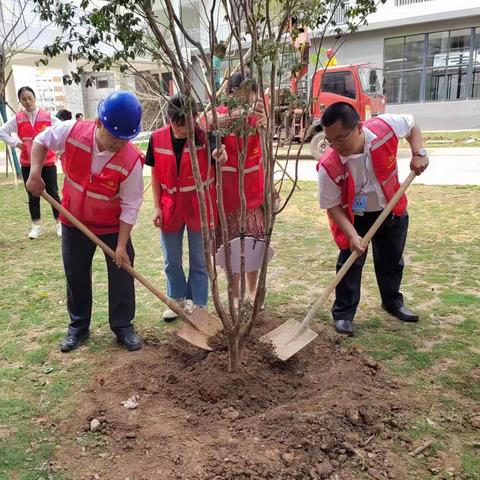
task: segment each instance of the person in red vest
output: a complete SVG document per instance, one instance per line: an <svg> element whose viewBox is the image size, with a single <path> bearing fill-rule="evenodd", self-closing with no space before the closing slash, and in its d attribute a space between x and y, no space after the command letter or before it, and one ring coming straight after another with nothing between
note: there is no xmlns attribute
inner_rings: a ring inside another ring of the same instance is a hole
<svg viewBox="0 0 480 480"><path fill-rule="evenodd" d="M65 176L62 205L115 251L115 261L105 254L108 276L109 324L120 344L129 350L138 350L142 346L140 338L134 332L133 321L135 314L135 294L133 277L119 266L125 263L133 266L135 256L130 234L143 199L143 155L130 141L140 133L142 111L140 103L131 92L118 91L111 94L100 103L97 110L98 116L95 122L70 120L55 126L39 135L35 140L32 151L32 166L26 188L36 196L42 193L44 186L40 173L48 150L63 151L62 164ZM96 245L79 230L71 225L65 217L59 216L62 223L62 254L67 284L67 307L71 319L67 334L60 345L61 352L69 352L88 338L92 311L92 288L91 271Z"/></svg>
<svg viewBox="0 0 480 480"><path fill-rule="evenodd" d="M160 229L162 249L164 253L165 269L168 296L177 301L190 314L194 308L205 308L208 302L208 275L205 264L201 228L199 204L192 167L189 148L187 142L187 129L185 111L189 108L197 118L197 108L194 101L181 94L176 94L168 100L167 111L168 125L152 133L146 156L146 164L152 167L152 185L154 205L153 225ZM195 147L207 204L207 213L210 226L214 228L217 216L216 202L215 165L209 161L207 145L208 137L202 129L195 127ZM189 259L189 270L187 279L183 267L183 240L185 229L188 237ZM178 315L168 308L163 314L163 319L168 322L173 321ZM217 152L213 151L213 156L217 157ZM222 156L218 161L224 161Z"/></svg>
<svg viewBox="0 0 480 480"><path fill-rule="evenodd" d="M429 161L423 144L421 131L411 115L384 114L361 122L357 111L349 103L339 102L328 107L323 114L322 121L326 139L330 146L321 157L317 166L319 178L320 207L327 210L333 237L340 250L337 265L338 272L353 250L362 253L336 288L336 296L332 311L335 328L341 334L353 335L353 320L360 298L361 275L367 252L360 240L367 232L400 185L398 176L397 153L399 139L405 138L409 144L412 152L410 167L418 176L427 168ZM372 240L374 266L382 301L382 308L400 320L406 322L417 322L420 317L405 306L400 289L404 265L403 254L408 228L407 197L403 195Z"/></svg>
<svg viewBox="0 0 480 480"><path fill-rule="evenodd" d="M22 177L26 183L30 172L30 157L33 139L41 132L47 128L60 122L56 116L36 107L36 99L34 91L26 85L18 90L18 98L24 109L20 111L0 128L0 140L5 141L8 145L21 151L20 160ZM54 152L49 151L41 173L47 192L60 203L57 180L56 156ZM41 220L40 197L32 195L27 189L29 209L32 225L28 235L29 239L37 239L41 234ZM61 225L58 219L59 215L56 209L52 208L54 218L56 222L56 234L61 237ZM11 137L12 133L16 133L18 138Z"/></svg>
<svg viewBox="0 0 480 480"><path fill-rule="evenodd" d="M227 160L222 166L222 188L225 213L227 217L228 230L230 241L243 235L264 238L265 224L263 208L264 198L264 173L260 137L258 129L266 125L266 120L263 103L257 100L257 87L255 81L238 72L231 76L228 83L228 91L230 96L239 102L239 107L231 109L225 106L218 107L219 128L231 130L228 134L222 137L222 142L226 150ZM239 184L239 152L243 150L244 133L246 133L247 143L244 167L244 189L246 200L246 229L243 233L240 220L241 210ZM246 273L247 300L253 303L256 293L259 270ZM240 274L234 274L233 295L237 302L240 296ZM245 105L251 105L252 113L239 126L239 120L245 110ZM218 249L221 245L222 237L220 225L216 235ZM211 114L209 118L211 123Z"/></svg>

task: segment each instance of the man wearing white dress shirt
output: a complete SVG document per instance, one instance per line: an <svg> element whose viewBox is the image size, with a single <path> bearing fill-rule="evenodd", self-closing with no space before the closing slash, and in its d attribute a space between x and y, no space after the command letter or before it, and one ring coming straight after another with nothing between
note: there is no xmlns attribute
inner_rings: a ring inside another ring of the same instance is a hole
<svg viewBox="0 0 480 480"><path fill-rule="evenodd" d="M133 265L134 251L130 236L143 200L143 170L144 155L129 141L140 133L142 109L137 99L132 93L119 91L111 94L99 105L97 122L77 121L64 122L41 133L35 138L32 153L32 166L26 188L35 195L40 195L44 187L40 174L47 150L63 151L62 164L65 176L62 203L65 208L115 251L115 262L106 255L109 289L109 323L120 344L129 350L138 350L142 346L140 338L134 333L135 300L134 283L131 275L119 267L125 263ZM67 283L67 306L70 317L70 323L66 336L60 345L61 352L71 351L88 338L92 311L92 291L91 268L96 245L61 215L62 229L62 254Z"/></svg>
<svg viewBox="0 0 480 480"><path fill-rule="evenodd" d="M340 334L354 335L353 321L360 298L361 276L367 252L361 244L361 239L367 232L399 187L397 161L398 141L405 137L412 151L411 169L419 176L428 165L428 158L423 147L422 134L411 115L384 114L362 122L354 108L347 103L339 102L327 108L321 118L327 142L331 145L323 154L317 166L318 171L320 207L327 210L333 237L340 250L337 265L337 271L342 267L352 251L357 251L361 254L336 288L336 296L332 311L335 328ZM407 197L403 195L372 240L375 271L382 301L382 308L403 322L417 322L419 317L405 306L400 289L404 266L403 254L408 228Z"/></svg>

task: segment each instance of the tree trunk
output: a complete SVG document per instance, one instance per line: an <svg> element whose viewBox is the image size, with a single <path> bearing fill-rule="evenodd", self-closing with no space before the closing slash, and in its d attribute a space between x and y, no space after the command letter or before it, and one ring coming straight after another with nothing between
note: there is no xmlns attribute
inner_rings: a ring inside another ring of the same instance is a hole
<svg viewBox="0 0 480 480"><path fill-rule="evenodd" d="M235 334L227 334L228 345L229 353L229 373L237 373L240 369L241 360L243 348L243 342L241 342L241 335L233 333Z"/></svg>

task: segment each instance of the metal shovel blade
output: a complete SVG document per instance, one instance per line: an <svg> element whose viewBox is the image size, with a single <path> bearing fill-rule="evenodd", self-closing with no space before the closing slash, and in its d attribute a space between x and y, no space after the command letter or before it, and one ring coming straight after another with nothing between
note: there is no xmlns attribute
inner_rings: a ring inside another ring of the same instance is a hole
<svg viewBox="0 0 480 480"><path fill-rule="evenodd" d="M194 326L198 331L203 333L210 337L212 337L216 335L223 330L223 326L219 318L213 316L209 314L205 308L196 307L190 315L190 320Z"/></svg>
<svg viewBox="0 0 480 480"><path fill-rule="evenodd" d="M204 350L211 351L214 349L208 345L208 336L197 330L191 326L187 323L183 323L182 327L181 327L175 332L177 336L189 343Z"/></svg>
<svg viewBox="0 0 480 480"><path fill-rule="evenodd" d="M260 340L269 343L273 346L274 353L279 359L283 361L287 360L315 339L318 335L316 332L309 328L304 326L299 322L293 319L292 318L275 329L261 337Z"/></svg>
<svg viewBox="0 0 480 480"><path fill-rule="evenodd" d="M181 328L176 331L177 336L190 343L200 348L211 352L213 349L208 343L208 339L213 337L223 330L223 326L219 318L208 315L207 309L196 307L188 317L188 322L184 321Z"/></svg>

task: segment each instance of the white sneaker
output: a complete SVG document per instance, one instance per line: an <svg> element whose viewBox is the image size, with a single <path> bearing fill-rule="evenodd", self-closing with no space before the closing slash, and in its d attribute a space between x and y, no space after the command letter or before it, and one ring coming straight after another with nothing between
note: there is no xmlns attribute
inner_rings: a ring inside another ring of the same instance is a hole
<svg viewBox="0 0 480 480"><path fill-rule="evenodd" d="M41 234L41 225L39 224L32 224L31 228L28 234L28 238L31 239L37 239Z"/></svg>
<svg viewBox="0 0 480 480"><path fill-rule="evenodd" d="M162 317L165 322L170 322L174 321L178 317L177 313L172 310L169 308L164 311ZM179 304L180 308L184 308L185 304L185 300L183 299L173 299Z"/></svg>
<svg viewBox="0 0 480 480"><path fill-rule="evenodd" d="M194 305L192 300L188 299L185 302L183 307L184 311L187 315L191 315L196 306Z"/></svg>
<svg viewBox="0 0 480 480"><path fill-rule="evenodd" d="M57 222L56 225L56 229L57 237L61 238L62 236L62 227L61 222Z"/></svg>

